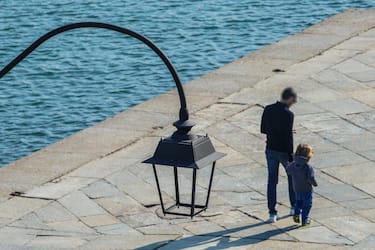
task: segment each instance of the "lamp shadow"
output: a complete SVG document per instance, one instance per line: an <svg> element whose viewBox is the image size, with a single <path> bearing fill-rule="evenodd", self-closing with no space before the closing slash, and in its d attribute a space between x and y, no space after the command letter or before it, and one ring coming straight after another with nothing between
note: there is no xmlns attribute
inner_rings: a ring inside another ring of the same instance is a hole
<svg viewBox="0 0 375 250"><path fill-rule="evenodd" d="M231 234L243 231L248 229L255 228L267 225L272 225L267 222L261 222L257 223L214 232L204 234L189 236L178 240L172 241L163 241L157 242L144 246L137 248L137 250L156 249L163 248L163 246L167 246L167 249L184 249L196 247L196 248L201 246L201 249L211 250L216 249L224 249L232 247L237 247L249 245L258 243L266 240L276 236L298 228L298 225L293 225L282 228L276 228L253 234L247 235L235 236L231 236ZM284 216L279 218L279 219L291 218L288 216ZM170 246L166 244L170 242ZM210 243L214 243L211 246Z"/></svg>

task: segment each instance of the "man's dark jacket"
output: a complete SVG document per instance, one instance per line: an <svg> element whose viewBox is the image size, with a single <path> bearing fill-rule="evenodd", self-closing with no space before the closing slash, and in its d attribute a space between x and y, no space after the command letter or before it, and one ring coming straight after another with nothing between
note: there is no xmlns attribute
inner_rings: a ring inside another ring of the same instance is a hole
<svg viewBox="0 0 375 250"><path fill-rule="evenodd" d="M276 103L266 106L263 112L261 124L261 133L266 134L267 136L267 149L285 153L289 154L289 161L293 161L293 130L294 114L289 110L288 106L280 102L276 102Z"/></svg>

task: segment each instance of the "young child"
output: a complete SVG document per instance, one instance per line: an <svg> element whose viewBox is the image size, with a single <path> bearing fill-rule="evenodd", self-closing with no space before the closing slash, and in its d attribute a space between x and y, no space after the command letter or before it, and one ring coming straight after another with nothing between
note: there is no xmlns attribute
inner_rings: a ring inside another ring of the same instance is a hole
<svg viewBox="0 0 375 250"><path fill-rule="evenodd" d="M306 144L301 144L297 147L295 155L295 160L287 168L287 173L292 176L292 181L296 196L295 212L293 218L294 222L300 223L300 216L302 211L302 226L306 226L310 224L309 215L310 211L312 207L312 196L313 190L312 186L317 186L317 183L315 179L313 167L307 163L314 154L313 148Z"/></svg>

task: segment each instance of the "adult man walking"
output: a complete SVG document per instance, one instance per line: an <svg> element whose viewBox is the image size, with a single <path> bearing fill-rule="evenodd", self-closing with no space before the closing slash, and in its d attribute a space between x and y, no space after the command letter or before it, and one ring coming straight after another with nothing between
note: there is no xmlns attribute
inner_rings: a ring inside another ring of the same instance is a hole
<svg viewBox="0 0 375 250"><path fill-rule="evenodd" d="M297 102L297 93L291 88L289 87L284 89L281 95L281 100L265 107L262 117L261 126L261 133L266 134L267 136L266 151L266 157L268 169L268 176L267 195L269 214L269 222L273 223L277 221L277 213L276 206L277 200L276 195L277 191L276 188L278 183L279 167L280 163L286 168L289 163L293 161L293 130L294 114L289 109L293 104ZM295 195L292 184L291 176L288 175L289 196L291 208L290 214L294 215Z"/></svg>

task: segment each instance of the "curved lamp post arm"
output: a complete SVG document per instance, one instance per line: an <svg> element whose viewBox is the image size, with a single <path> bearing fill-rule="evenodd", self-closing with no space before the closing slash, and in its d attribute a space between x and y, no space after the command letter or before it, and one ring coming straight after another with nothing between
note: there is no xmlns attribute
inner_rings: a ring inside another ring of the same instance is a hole
<svg viewBox="0 0 375 250"><path fill-rule="evenodd" d="M47 33L34 42L0 71L0 79L5 75L20 62L37 48L43 43L47 40L57 35L66 31L81 28L101 28L115 31L133 37L147 45L150 48L159 56L167 67L173 78L175 82L177 88L180 101L180 105L179 120L174 125L178 128L182 130L189 131L193 125L192 123L188 121L189 117L188 111L187 109L186 100L182 84L177 72L171 62L161 49L156 46L151 40L140 34L129 29L105 23L95 22L82 22L65 25L55 29Z"/></svg>

